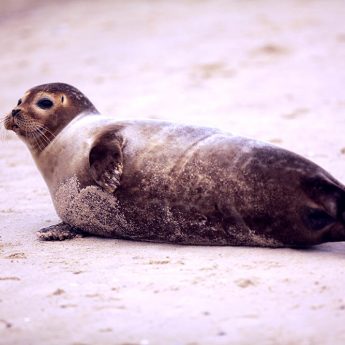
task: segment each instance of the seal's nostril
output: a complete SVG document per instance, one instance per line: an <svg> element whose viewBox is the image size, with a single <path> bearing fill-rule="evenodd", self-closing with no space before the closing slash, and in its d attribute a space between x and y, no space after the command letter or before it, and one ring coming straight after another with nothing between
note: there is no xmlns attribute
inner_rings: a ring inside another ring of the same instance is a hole
<svg viewBox="0 0 345 345"><path fill-rule="evenodd" d="M15 116L22 110L18 109L13 109L12 112L12 116Z"/></svg>

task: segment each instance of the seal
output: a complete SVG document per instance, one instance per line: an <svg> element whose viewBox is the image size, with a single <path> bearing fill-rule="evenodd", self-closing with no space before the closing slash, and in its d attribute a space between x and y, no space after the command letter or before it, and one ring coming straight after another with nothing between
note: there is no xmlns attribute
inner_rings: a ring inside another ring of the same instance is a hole
<svg viewBox="0 0 345 345"><path fill-rule="evenodd" d="M202 245L238 245L275 247L288 246L308 246L330 241L345 241L345 187L322 168L295 153L264 143L226 133L218 129L191 126L152 120L121 120L101 115L87 97L74 87L63 83L52 83L35 87L26 92L17 105L5 118L4 124L6 129L14 131L27 145L48 186L56 210L63 223L39 230L38 235L41 240L62 240L75 237L81 234L91 234L105 237L157 242Z"/></svg>

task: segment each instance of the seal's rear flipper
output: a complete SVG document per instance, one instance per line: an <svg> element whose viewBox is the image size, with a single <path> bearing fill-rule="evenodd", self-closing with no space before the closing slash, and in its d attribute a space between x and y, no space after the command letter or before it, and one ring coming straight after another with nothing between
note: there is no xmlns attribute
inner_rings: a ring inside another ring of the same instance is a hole
<svg viewBox="0 0 345 345"><path fill-rule="evenodd" d="M313 201L318 203L324 210L326 212L337 221L344 222L345 220L344 216L345 212L345 186L342 185L327 174L328 175L309 178L303 182L302 187L305 191L312 199Z"/></svg>
<svg viewBox="0 0 345 345"><path fill-rule="evenodd" d="M78 237L83 237L87 236L87 235L78 229L71 226L65 223L61 223L54 225L44 228L41 229L36 233L39 239L39 240L46 241L61 241Z"/></svg>
<svg viewBox="0 0 345 345"><path fill-rule="evenodd" d="M345 241L345 187L331 177L327 173L323 176L318 176L305 180L302 187L307 195L310 196L313 203L311 208L307 207L303 209L303 217L304 223L314 236L317 243L340 241Z"/></svg>

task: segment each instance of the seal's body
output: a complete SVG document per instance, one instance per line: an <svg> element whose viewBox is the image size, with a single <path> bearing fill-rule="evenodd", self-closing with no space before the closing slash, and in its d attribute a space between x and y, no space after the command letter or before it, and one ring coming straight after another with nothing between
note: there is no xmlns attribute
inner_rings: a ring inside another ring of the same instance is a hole
<svg viewBox="0 0 345 345"><path fill-rule="evenodd" d="M188 126L156 121L120 121L99 115L89 101L78 95L79 90L72 88L81 104L61 128L53 131L49 122L42 123L53 135L40 144L43 148L31 149L34 158L49 188L56 210L63 223L40 231L41 239L63 239L73 237L73 233L80 231L102 236L138 240L187 244L224 245L295 246L311 245L328 241L341 241L345 239L344 217L345 213L345 188L324 170L313 163L293 153L268 144L228 134L216 129ZM75 103L71 96L71 87L64 84L49 84L30 90L25 103L32 103L30 94L42 92L54 94L54 104L58 98L64 106L60 95L55 90L63 92L64 102ZM12 113L5 124L6 128L18 131L24 125L14 119Z"/></svg>

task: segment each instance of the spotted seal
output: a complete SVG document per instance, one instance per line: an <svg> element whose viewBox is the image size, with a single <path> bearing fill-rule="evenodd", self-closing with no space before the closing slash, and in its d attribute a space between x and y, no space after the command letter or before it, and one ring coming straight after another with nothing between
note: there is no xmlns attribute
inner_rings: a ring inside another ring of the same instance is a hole
<svg viewBox="0 0 345 345"><path fill-rule="evenodd" d="M17 105L6 117L4 123L6 129L14 131L27 145L48 186L56 210L63 223L39 230L38 235L41 240L61 240L75 237L79 232L107 237L146 241L201 245L240 245L276 247L313 245L329 241L345 241L345 187L322 168L295 153L261 142L229 134L217 129L191 126L152 120L121 120L101 115L87 97L74 87L63 83L52 83L35 87L26 92Z"/></svg>

